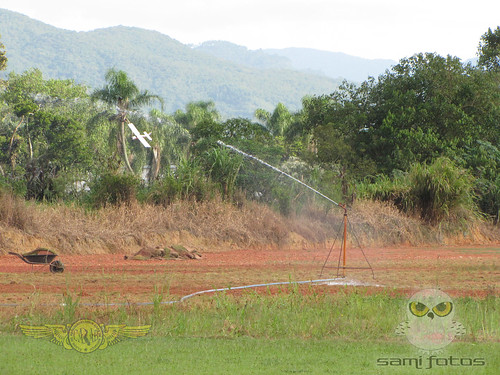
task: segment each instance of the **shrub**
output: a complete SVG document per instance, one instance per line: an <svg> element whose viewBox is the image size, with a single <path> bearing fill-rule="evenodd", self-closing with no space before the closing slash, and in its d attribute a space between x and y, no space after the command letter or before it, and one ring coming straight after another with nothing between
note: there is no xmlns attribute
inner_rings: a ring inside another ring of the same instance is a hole
<svg viewBox="0 0 500 375"><path fill-rule="evenodd" d="M474 201L475 196L474 191L474 182L472 176L465 170L458 167L449 159L441 156L430 165L414 164L410 170L408 176L410 188L408 198L407 206L417 212L423 220L429 223L434 224L452 216L456 218L465 218L475 215L476 207Z"/></svg>
<svg viewBox="0 0 500 375"><path fill-rule="evenodd" d="M131 174L123 174L123 175L107 173L103 175L95 182L91 188L91 202L97 207L103 207L109 205L113 205L130 204L136 201L136 194L141 182L139 178Z"/></svg>
<svg viewBox="0 0 500 375"><path fill-rule="evenodd" d="M474 184L474 179L467 171L457 167L449 158L441 157L429 165L416 163L412 165L408 173L398 175L391 178L384 176L379 176L372 183L365 182L358 185L358 193L360 198L368 198L381 201L391 202L403 212L417 215L426 222L434 225L445 219L462 219L476 216L477 207L475 203Z"/></svg>
<svg viewBox="0 0 500 375"><path fill-rule="evenodd" d="M171 171L161 179L153 184L148 195L148 202L166 206L175 201L181 199L192 200L201 202L213 198L217 193L217 189L213 183L208 179L204 175L201 168L195 160L184 160L180 162L175 171Z"/></svg>
<svg viewBox="0 0 500 375"><path fill-rule="evenodd" d="M203 156L203 162L212 181L219 185L223 199L228 199L232 197L234 193L236 180L243 161L242 157L239 155L235 155L226 149L214 148L204 153Z"/></svg>

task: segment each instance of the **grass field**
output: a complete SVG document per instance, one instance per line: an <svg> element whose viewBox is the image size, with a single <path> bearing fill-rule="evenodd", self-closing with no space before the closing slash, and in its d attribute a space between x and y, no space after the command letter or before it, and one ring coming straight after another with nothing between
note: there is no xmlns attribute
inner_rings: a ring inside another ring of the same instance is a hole
<svg viewBox="0 0 500 375"><path fill-rule="evenodd" d="M43 268L32 270L10 254L0 257L0 374L225 374L496 374L500 364L500 301L498 297L498 246L468 246L464 247L394 248L370 248L365 250L375 269L376 280L365 270L350 272L346 281L359 280L358 285L298 285L292 281L316 278L325 258L325 249L213 249L197 261L125 261L122 254L61 256L66 266L65 273L53 275ZM403 336L395 335L396 326L407 319L408 298L417 290L437 287L449 294L454 302L454 319L464 325L467 333L436 353L422 353ZM144 337L122 341L105 349L84 354L58 346L46 340L27 337L22 334L20 325L71 324L81 319L90 319L102 325L123 324L128 326L151 325L151 331ZM292 283L285 285L206 294L175 303L184 295L205 289L287 280ZM361 255L351 251L349 264L363 265Z"/></svg>
<svg viewBox="0 0 500 375"><path fill-rule="evenodd" d="M112 347L87 354L67 350L45 341L32 339L17 335L0 336L0 373L8 375L15 374L60 375L99 374L272 374L417 374L423 373L440 374L497 374L500 363L499 355L500 343L453 343L437 358L454 358L454 363L470 363L468 359L484 359L485 366L458 366L444 365L443 360L429 369L428 355L419 354L411 345L374 341L275 339L240 337L230 339L214 338L189 338L147 337L120 343ZM403 365L394 365L396 359L418 358L422 356L421 369L416 368L415 363ZM381 366L379 360L392 357L393 366Z"/></svg>
<svg viewBox="0 0 500 375"><path fill-rule="evenodd" d="M0 374L7 374L199 374L387 374L409 374L425 372L435 374L470 374L474 361L479 361L480 366L473 366L474 374L496 374L500 365L499 320L500 302L493 294L481 299L466 297L454 299L457 310L455 318L464 324L468 333L459 341L454 342L435 355L433 361L429 362L430 354L421 353L403 337L396 337L394 330L398 323L405 319L406 296L384 292L369 294L367 289L346 287L333 294L316 292L314 288L293 285L276 291L246 292L236 296L224 293L204 297L180 304L163 305L169 296L158 293L153 297L152 306L105 308L78 306L78 300L66 296L66 305L57 308L40 306L16 312L20 315L2 316L0 343ZM69 323L82 318L92 319L102 324L152 325L152 331L145 337L124 341L110 347L87 354L65 349L47 341L21 336L18 324L40 325Z"/></svg>

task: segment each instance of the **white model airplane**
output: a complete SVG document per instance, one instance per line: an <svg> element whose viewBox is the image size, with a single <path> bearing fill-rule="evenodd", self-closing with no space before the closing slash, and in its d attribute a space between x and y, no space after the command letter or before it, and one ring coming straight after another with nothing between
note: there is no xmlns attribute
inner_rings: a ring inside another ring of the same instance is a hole
<svg viewBox="0 0 500 375"><path fill-rule="evenodd" d="M142 134L141 135L133 123L128 123L129 128L130 128L134 135L132 138L133 139L137 139L142 143L144 147L149 148L151 147L147 141L143 138L149 138L147 139L152 140L152 139L150 135L152 134L150 133L145 132Z"/></svg>

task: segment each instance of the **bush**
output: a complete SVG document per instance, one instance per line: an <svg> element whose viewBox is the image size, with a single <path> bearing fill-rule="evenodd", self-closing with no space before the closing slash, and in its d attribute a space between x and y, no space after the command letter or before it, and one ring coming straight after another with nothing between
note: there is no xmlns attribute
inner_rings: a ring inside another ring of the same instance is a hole
<svg viewBox="0 0 500 375"><path fill-rule="evenodd" d="M147 199L150 203L162 205L166 206L175 201L181 199L192 200L200 202L213 198L217 193L217 188L210 180L206 178L197 162L193 160L184 160L180 162L175 171L171 171L161 179L153 184L151 188Z"/></svg>
<svg viewBox="0 0 500 375"><path fill-rule="evenodd" d="M243 161L241 155L235 155L227 149L213 148L203 154L203 163L212 181L220 186L220 191L222 195L223 199L231 199L234 193L236 180Z"/></svg>
<svg viewBox="0 0 500 375"><path fill-rule="evenodd" d="M359 197L382 201L391 202L403 212L417 215L426 222L434 225L446 219L465 219L476 216L477 208L475 203L474 184L474 179L467 171L457 167L449 158L441 157L429 165L416 163L412 165L408 173L397 175L391 179L386 176L380 176L370 183L365 182L358 185L358 191Z"/></svg>
<svg viewBox="0 0 500 375"><path fill-rule="evenodd" d="M91 188L91 200L95 207L103 207L109 205L113 205L130 204L136 201L136 197L141 181L139 178L131 174L125 174L121 175L108 173L101 176L94 184Z"/></svg>
<svg viewBox="0 0 500 375"><path fill-rule="evenodd" d="M441 157L434 161L431 165L414 164L410 170L408 177L410 187L407 204L409 208L417 212L421 218L430 223L435 224L448 217L463 218L474 216L476 210L473 178L467 171L457 167L449 158Z"/></svg>
<svg viewBox="0 0 500 375"><path fill-rule="evenodd" d="M500 174L494 182L484 179L477 179L475 184L479 197L478 203L483 213L487 216L491 218L494 224L499 224L500 208Z"/></svg>

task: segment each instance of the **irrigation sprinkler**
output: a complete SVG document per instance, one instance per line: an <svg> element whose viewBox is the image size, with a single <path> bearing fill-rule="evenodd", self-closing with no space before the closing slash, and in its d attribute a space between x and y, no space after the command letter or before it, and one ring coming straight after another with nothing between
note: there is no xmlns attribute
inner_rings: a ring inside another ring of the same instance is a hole
<svg viewBox="0 0 500 375"><path fill-rule="evenodd" d="M246 153L242 151L231 145L228 145L218 139L217 143L222 146L226 147L248 158L255 160L260 163L287 177L304 186L320 196L324 198L338 207L342 207L343 206L310 186L306 184L302 181L279 169L252 155Z"/></svg>
<svg viewBox="0 0 500 375"><path fill-rule="evenodd" d="M307 188L336 206L344 210L343 223L343 231L342 242L339 255L339 259L337 267L337 277L339 277L339 271L342 270L342 277L345 277L345 269L370 269L374 278L374 272L359 242L358 244L369 267L348 267L346 264L346 254L347 232L348 221L347 208L346 204L342 204L337 202L315 189L298 179L272 165L252 155L246 153L231 145L226 144L218 139L217 143L221 146L228 148L246 157L254 160L289 178L294 181ZM331 248L321 270L320 277L321 278L325 268L332 268L327 266L327 263L332 252L335 241ZM342 267L340 264L342 258Z"/></svg>

